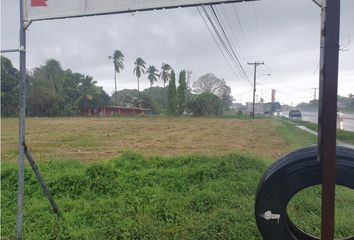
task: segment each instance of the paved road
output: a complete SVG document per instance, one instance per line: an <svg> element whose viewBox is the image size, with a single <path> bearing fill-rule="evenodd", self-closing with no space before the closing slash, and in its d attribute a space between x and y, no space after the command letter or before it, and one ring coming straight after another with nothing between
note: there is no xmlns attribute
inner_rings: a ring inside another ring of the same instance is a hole
<svg viewBox="0 0 354 240"><path fill-rule="evenodd" d="M354 114L343 113L342 121L338 121L337 124L338 124L338 128L341 129L349 131L354 132ZM316 123L318 122L318 114L315 112L302 112L302 120L311 122ZM288 112L284 112L283 115L287 117L288 117Z"/></svg>

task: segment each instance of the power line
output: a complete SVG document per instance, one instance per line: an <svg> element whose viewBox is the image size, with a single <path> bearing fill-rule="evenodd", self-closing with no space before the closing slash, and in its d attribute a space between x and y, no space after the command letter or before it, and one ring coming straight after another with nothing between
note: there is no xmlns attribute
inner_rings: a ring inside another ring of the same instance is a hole
<svg viewBox="0 0 354 240"><path fill-rule="evenodd" d="M259 23L257 13L256 6L254 2L252 2L252 5L254 10L254 14L256 26L256 30L258 37L258 42L261 42L261 38L260 31ZM260 47L261 45L262 55L264 55L264 52L261 44Z"/></svg>
<svg viewBox="0 0 354 240"><path fill-rule="evenodd" d="M228 36L224 29L224 28L221 23L217 13L216 12L213 6L210 6L210 7L215 18L225 38L228 45L229 46L235 61L236 61L236 64L239 68L246 81L248 81L250 84L250 81L243 67L238 58L236 53L235 52L234 48L233 48Z"/></svg>
<svg viewBox="0 0 354 240"><path fill-rule="evenodd" d="M230 49L231 46L228 46L227 42L224 39L218 28L215 23L214 23L212 18L204 6L202 6L204 13L214 31L222 46L226 53L229 57L231 61L235 66L235 68L238 72L241 78L241 80L243 80L249 84L251 86L250 82L246 80L244 75L243 75L241 70L239 68L231 50Z"/></svg>
<svg viewBox="0 0 354 240"><path fill-rule="evenodd" d="M241 56L241 58L245 59L244 54L243 55L242 50L241 45L240 45L233 28L232 27L231 21L228 14L227 15L227 11L225 9L224 5L221 5L221 8L226 18L226 24L230 30L231 34L231 35L235 41L238 48L239 52Z"/></svg>
<svg viewBox="0 0 354 240"><path fill-rule="evenodd" d="M199 9L197 6L197 8L198 12L203 20L203 21L207 28L209 32L216 44L218 48L225 60L228 64L232 71L235 75L236 77L240 77L239 76L236 72L234 68L229 61L222 50L220 45L219 43L212 32L212 31L206 21L203 15ZM244 84L243 82L240 83Z"/></svg>
<svg viewBox="0 0 354 240"><path fill-rule="evenodd" d="M243 37L244 41L246 45L247 49L252 57L253 57L252 51L250 49L248 43L246 39L246 35L244 31L243 27L241 23L240 18L236 9L235 4L232 4L236 17L238 23Z"/></svg>
<svg viewBox="0 0 354 240"><path fill-rule="evenodd" d="M220 46L220 45L216 39L210 28L201 12L200 11L198 7L197 8L198 12L203 20L204 22L204 23L209 31L209 32L214 40L218 48L223 56L225 60L228 64L230 67L232 71L235 75L237 77L239 77L235 71L231 64L225 55Z"/></svg>

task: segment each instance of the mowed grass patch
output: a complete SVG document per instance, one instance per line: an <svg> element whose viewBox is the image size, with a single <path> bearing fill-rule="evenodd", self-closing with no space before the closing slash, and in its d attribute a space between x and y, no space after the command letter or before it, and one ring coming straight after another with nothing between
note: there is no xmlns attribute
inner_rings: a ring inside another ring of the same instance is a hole
<svg viewBox="0 0 354 240"><path fill-rule="evenodd" d="M136 118L27 118L26 141L35 159L40 161L57 160L76 160L85 161L109 159L120 154L126 150L133 150L141 153L145 156L172 156L196 154L211 155L224 155L236 151L244 153L250 153L263 159L272 160L298 147L316 143L315 138L296 130L292 131L289 139L289 127L284 123L270 119L238 119L232 118L228 119L222 118L156 118L152 117ZM18 120L14 118L4 118L2 122L2 149L1 154L2 160L15 162L17 158L18 138Z"/></svg>
<svg viewBox="0 0 354 240"><path fill-rule="evenodd" d="M254 201L258 182L267 167L265 162L247 155L233 154L212 157L197 155L181 157L147 157L131 152L125 152L120 157L107 161L84 163L77 161L58 161L40 162L39 167L49 187L63 214L63 218L59 219L52 214L47 200L44 196L31 169L26 168L25 206L24 223L25 239L189 239L194 240L261 239L256 226L254 215ZM2 182L1 205L1 231L3 239L14 239L15 235L17 184L17 169L15 163L2 163L1 178ZM290 215L294 221L312 232L318 233L319 227L314 219L319 219L318 190L309 190L297 195L289 209ZM337 237L354 235L353 218L348 217L354 214L353 204L354 190L344 189L337 194Z"/></svg>

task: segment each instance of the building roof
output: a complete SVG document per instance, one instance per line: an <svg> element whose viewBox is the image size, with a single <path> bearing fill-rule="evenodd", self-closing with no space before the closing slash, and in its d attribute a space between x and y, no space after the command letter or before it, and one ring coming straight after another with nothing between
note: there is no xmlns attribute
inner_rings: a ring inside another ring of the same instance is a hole
<svg viewBox="0 0 354 240"><path fill-rule="evenodd" d="M147 108L130 107L121 106L105 106L102 108L107 108L120 109L135 110L147 111L151 111L151 109Z"/></svg>

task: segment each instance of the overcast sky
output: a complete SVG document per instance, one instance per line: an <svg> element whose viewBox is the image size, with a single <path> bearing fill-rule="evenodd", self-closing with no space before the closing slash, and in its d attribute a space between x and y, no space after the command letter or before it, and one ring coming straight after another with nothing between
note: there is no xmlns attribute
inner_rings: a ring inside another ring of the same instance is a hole
<svg viewBox="0 0 354 240"><path fill-rule="evenodd" d="M27 40L27 69L45 64L46 59L53 58L59 60L64 69L68 69L92 76L110 95L114 91L114 70L112 62L107 59L117 48L125 54L125 69L117 78L118 89L137 88L136 78L133 74L134 60L140 56L149 64L160 68L162 62L168 63L178 72L183 69L192 71L191 81L196 81L201 75L211 72L224 79L231 87L234 98L239 102L252 101L252 89L234 74L220 52L196 8L189 8L91 17L34 22L28 29ZM258 81L257 94L259 98L263 96L266 101L270 101L271 89L277 89L277 99L282 103L295 104L313 99L313 88L318 87L318 71L320 34L320 9L310 0L264 0L256 2L234 3L240 18L242 29L238 22L231 3L217 6L218 11L222 14L225 28L234 44L241 46L237 50L240 59L250 79L253 80L253 67L248 65L246 61L265 61L265 66L258 66ZM347 95L354 92L354 0L342 0L341 13L341 45L347 45L349 37L352 43L340 54L339 95ZM19 13L18 1L10 0L1 0L1 49L18 48L18 37ZM6 55L18 66L18 57L16 53ZM146 88L150 86L145 75L141 80L141 87ZM269 72L272 76L260 76ZM156 84L162 86L161 81Z"/></svg>

